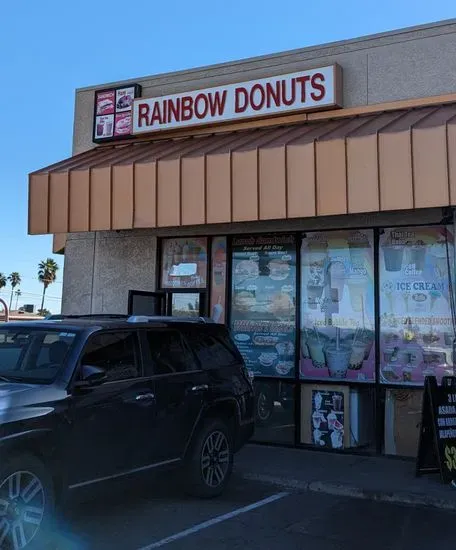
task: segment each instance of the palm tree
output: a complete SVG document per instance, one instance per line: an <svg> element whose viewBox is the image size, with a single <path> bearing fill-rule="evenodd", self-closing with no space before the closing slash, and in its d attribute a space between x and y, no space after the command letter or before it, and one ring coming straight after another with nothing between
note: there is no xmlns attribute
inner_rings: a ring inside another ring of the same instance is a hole
<svg viewBox="0 0 456 550"><path fill-rule="evenodd" d="M21 295L22 294L20 289L19 289L15 291L16 299L16 312L18 309L18 302L19 298Z"/></svg>
<svg viewBox="0 0 456 550"><path fill-rule="evenodd" d="M21 277L19 273L17 272L12 272L8 277L8 281L10 282L12 290L11 291L10 302L9 307L11 311L14 291L16 287L16 286L20 285L21 281Z"/></svg>
<svg viewBox="0 0 456 550"><path fill-rule="evenodd" d="M7 277L2 273L0 273L0 290L7 286Z"/></svg>
<svg viewBox="0 0 456 550"><path fill-rule="evenodd" d="M47 289L50 284L54 283L57 277L57 272L59 267L55 261L51 258L47 258L46 260L40 262L38 266L38 279L43 285L43 292L41 306L40 310L44 310L44 306L45 294Z"/></svg>

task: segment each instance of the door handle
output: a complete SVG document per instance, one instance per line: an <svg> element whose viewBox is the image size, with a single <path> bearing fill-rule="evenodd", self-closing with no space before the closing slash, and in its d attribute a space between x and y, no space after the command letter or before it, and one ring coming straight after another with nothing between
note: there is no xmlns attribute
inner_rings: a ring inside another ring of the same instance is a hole
<svg viewBox="0 0 456 550"><path fill-rule="evenodd" d="M203 384L201 385L197 385L192 387L191 390L193 392L203 391L207 391L209 388L207 384Z"/></svg>
<svg viewBox="0 0 456 550"><path fill-rule="evenodd" d="M155 395L152 393L146 393L144 394L140 394L135 397L135 400L138 401L151 400L155 399Z"/></svg>

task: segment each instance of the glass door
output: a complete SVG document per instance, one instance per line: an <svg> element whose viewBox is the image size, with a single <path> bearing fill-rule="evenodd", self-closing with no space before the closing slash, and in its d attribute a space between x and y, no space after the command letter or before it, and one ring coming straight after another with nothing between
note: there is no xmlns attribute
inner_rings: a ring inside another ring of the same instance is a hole
<svg viewBox="0 0 456 550"><path fill-rule="evenodd" d="M198 317L206 315L206 292L173 292L168 294L168 315L183 317Z"/></svg>

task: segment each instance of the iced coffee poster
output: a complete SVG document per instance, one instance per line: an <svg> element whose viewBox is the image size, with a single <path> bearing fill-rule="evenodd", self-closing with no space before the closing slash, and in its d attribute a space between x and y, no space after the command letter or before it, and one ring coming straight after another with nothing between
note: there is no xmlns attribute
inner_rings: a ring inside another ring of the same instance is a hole
<svg viewBox="0 0 456 550"><path fill-rule="evenodd" d="M178 239L166 239L162 241L162 267L161 288L205 288L207 279L207 238L180 238Z"/></svg>
<svg viewBox="0 0 456 550"><path fill-rule="evenodd" d="M212 241L211 278L211 317L214 322L219 323L225 323L226 317L226 310L225 306L226 296L226 272L227 266L226 237L214 237Z"/></svg>
<svg viewBox="0 0 456 550"><path fill-rule="evenodd" d="M379 265L380 285L380 364L381 382L391 384L399 384L422 385L426 375L435 375L440 380L443 375L453 375L452 344L454 335L450 296L449 256L451 274L453 274L454 256L454 239L451 230L444 226L399 228L384 230L380 237Z"/></svg>
<svg viewBox="0 0 456 550"><path fill-rule="evenodd" d="M291 235L273 235L269 236L251 236L234 238L232 249L232 286L231 327L235 341L249 369L256 375L284 377L293 377L295 372L296 300L296 252L295 237Z"/></svg>
<svg viewBox="0 0 456 550"><path fill-rule="evenodd" d="M321 389L317 390L312 390L312 408L311 423L312 443L317 446L326 448L339 449L343 448L344 444L344 425L345 421L344 416L345 407L344 398L344 392L340 391L328 391Z"/></svg>
<svg viewBox="0 0 456 550"><path fill-rule="evenodd" d="M323 380L330 378L336 380L349 380L361 382L372 382L375 378L374 320L374 283L373 232L368 230L361 231L342 231L318 233L308 233L303 240L301 250L301 320L300 343L300 374L303 379Z"/></svg>

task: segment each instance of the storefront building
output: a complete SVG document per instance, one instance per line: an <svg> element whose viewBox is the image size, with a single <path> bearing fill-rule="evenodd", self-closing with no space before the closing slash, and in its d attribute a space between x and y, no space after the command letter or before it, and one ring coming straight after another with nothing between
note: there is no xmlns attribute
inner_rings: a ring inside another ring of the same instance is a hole
<svg viewBox="0 0 456 550"><path fill-rule="evenodd" d="M228 64L77 90L73 157L30 174L29 234L54 234L55 251L65 253L63 313L164 313L174 315L211 316L214 321L227 324L256 381L258 421L255 440L323 449L408 456L416 455L423 382L426 374L452 375L455 314L453 290L456 181L456 20Z"/></svg>

